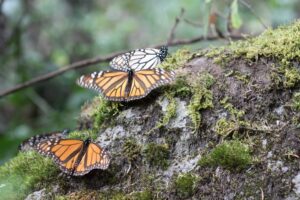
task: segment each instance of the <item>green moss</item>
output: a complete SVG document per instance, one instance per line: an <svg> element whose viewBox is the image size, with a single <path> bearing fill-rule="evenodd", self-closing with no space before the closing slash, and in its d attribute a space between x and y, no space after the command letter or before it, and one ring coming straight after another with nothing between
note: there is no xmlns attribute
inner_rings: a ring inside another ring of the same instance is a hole
<svg viewBox="0 0 300 200"><path fill-rule="evenodd" d="M191 86L187 83L186 78L182 76L180 76L176 78L176 82L173 84L164 88L164 96L167 98L169 103L168 103L165 114L164 114L162 119L158 122L154 129L153 128L150 132L155 129L163 127L167 125L172 118L176 117L176 111L177 103L175 99L175 97L179 97L183 98L188 97L192 95L192 90Z"/></svg>
<svg viewBox="0 0 300 200"><path fill-rule="evenodd" d="M226 50L225 56L232 58L236 58L240 57L249 59L253 59L261 56L268 58L275 58L283 63L288 64L292 61L300 58L300 37L299 33L300 27L300 21L296 21L296 22L290 25L280 27L274 30L269 29L257 37L252 38L248 38L247 40L235 42L225 48L220 48L208 53L209 57L215 57L223 55Z"/></svg>
<svg viewBox="0 0 300 200"><path fill-rule="evenodd" d="M237 140L234 140L230 141L226 141L220 144L213 149L208 155L204 156L199 160L198 164L201 166L221 166L225 168L233 171L236 170L241 170L251 164L252 160L250 153L249 147L245 144Z"/></svg>
<svg viewBox="0 0 300 200"><path fill-rule="evenodd" d="M85 140L89 138L92 138L90 139L95 140L97 137L97 131L93 130L77 130L73 131L68 134L68 138L76 139L80 139Z"/></svg>
<svg viewBox="0 0 300 200"><path fill-rule="evenodd" d="M294 93L292 100L292 108L297 111L300 111L300 92L295 92L297 93Z"/></svg>
<svg viewBox="0 0 300 200"><path fill-rule="evenodd" d="M165 93L165 95L169 102L167 106L166 111L162 119L157 123L156 128L160 128L167 125L172 118L176 116L176 108L177 104L175 99L174 97L174 93L169 91Z"/></svg>
<svg viewBox="0 0 300 200"><path fill-rule="evenodd" d="M132 138L130 138L126 140L123 146L123 152L126 157L127 158L129 162L133 162L137 160L141 155L141 146L137 144L136 139Z"/></svg>
<svg viewBox="0 0 300 200"><path fill-rule="evenodd" d="M177 177L175 181L175 185L176 195L181 198L188 198L192 196L195 190L196 176L195 176L190 173L185 173L187 174L182 174Z"/></svg>
<svg viewBox="0 0 300 200"><path fill-rule="evenodd" d="M282 80L284 88L293 88L298 82L299 84L300 79L300 75L299 70L294 67L290 67L286 66L287 67L283 67L282 71L281 69L283 76L283 82Z"/></svg>
<svg viewBox="0 0 300 200"><path fill-rule="evenodd" d="M135 192L129 195L128 199L131 200L152 200L153 198L152 192L149 190L145 190L143 191Z"/></svg>
<svg viewBox="0 0 300 200"><path fill-rule="evenodd" d="M58 195L54 197L54 200L68 200L68 198L64 196L60 195Z"/></svg>
<svg viewBox="0 0 300 200"><path fill-rule="evenodd" d="M162 144L150 143L148 144L147 144L143 152L144 155L146 160L148 161L150 165L155 166L162 167L160 168L166 169L169 165L168 159L170 154L169 148L167 144Z"/></svg>
<svg viewBox="0 0 300 200"><path fill-rule="evenodd" d="M202 74L194 83L192 86L192 91L193 95L191 99L190 103L188 106L188 111L194 126L196 129L199 128L201 121L201 117L200 110L206 109L209 108L213 108L213 96L212 91L208 89L213 85L215 80L214 80L213 76L208 73L204 74Z"/></svg>
<svg viewBox="0 0 300 200"><path fill-rule="evenodd" d="M175 83L169 86L168 87L167 92L171 92L173 93L175 97L182 97L180 98L190 97L192 94L192 89L190 85L188 84L185 76L181 76L179 74L176 78L176 79Z"/></svg>
<svg viewBox="0 0 300 200"><path fill-rule="evenodd" d="M232 134L234 138L235 137L240 129L240 128L245 127L249 127L250 125L248 121L243 120L245 113L243 110L236 109L230 102L229 104L229 99L230 98L226 97L220 101L220 104L228 111L230 115L228 119L224 118L222 118L217 121L215 126L214 129L218 134L224 136L222 137L226 137Z"/></svg>
<svg viewBox="0 0 300 200"><path fill-rule="evenodd" d="M214 129L219 135L221 135L225 137L235 129L235 124L234 122L229 120L229 122L226 118L223 118L219 119L216 123L216 125Z"/></svg>
<svg viewBox="0 0 300 200"><path fill-rule="evenodd" d="M38 184L46 184L56 178L58 173L58 168L54 165L53 161L40 155L33 151L29 151L31 152L20 153L15 157L0 167L0 185L3 187L0 187L1 198L6 199L22 199L33 189L37 187L42 187Z"/></svg>
<svg viewBox="0 0 300 200"><path fill-rule="evenodd" d="M220 103L231 115L233 117L236 119L239 119L245 115L245 112L241 110L236 109L230 102L229 104L229 97L226 97L220 101Z"/></svg>
<svg viewBox="0 0 300 200"><path fill-rule="evenodd" d="M185 64L186 64L188 60L192 57L193 54L191 53L186 49L182 48L177 51L170 56L165 59L165 60L160 66L165 69L169 70L173 70L177 69L181 67Z"/></svg>
<svg viewBox="0 0 300 200"><path fill-rule="evenodd" d="M224 75L228 77L232 76L236 78L236 79L241 81L245 84L248 84L250 80L250 79L249 75L245 74L242 73L236 70L230 70L229 72Z"/></svg>
<svg viewBox="0 0 300 200"><path fill-rule="evenodd" d="M105 200L109 199L114 200L128 200L128 198L127 198L125 193L121 192L117 192L113 194L108 196L108 195L103 196L103 197L104 198L100 197L100 200L103 200L101 199Z"/></svg>
<svg viewBox="0 0 300 200"><path fill-rule="evenodd" d="M99 130L104 122L108 119L111 121L111 118L119 113L119 109L121 105L121 103L108 101L100 97L96 97L99 102L99 103L96 107L93 112L92 117L94 124L94 129Z"/></svg>
<svg viewBox="0 0 300 200"><path fill-rule="evenodd" d="M213 58L216 63L224 65L224 63L228 63L233 60L240 58L247 60L251 62L256 60L261 57L274 60L274 61L279 62L280 65L278 73L272 74L272 80L275 80L276 86L280 82L286 88L291 88L295 86L300 81L300 77L299 70L293 66L293 62L299 60L300 56L300 19L290 25L280 27L274 30L269 29L257 37L251 38L241 41L235 42L225 48L217 48L212 50L204 55L208 57Z"/></svg>

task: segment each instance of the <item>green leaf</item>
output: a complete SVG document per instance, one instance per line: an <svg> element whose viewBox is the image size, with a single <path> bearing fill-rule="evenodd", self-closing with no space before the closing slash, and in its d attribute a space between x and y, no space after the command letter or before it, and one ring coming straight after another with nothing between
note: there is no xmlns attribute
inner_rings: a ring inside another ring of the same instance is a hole
<svg viewBox="0 0 300 200"><path fill-rule="evenodd" d="M211 3L211 0L205 0L205 2L206 4Z"/></svg>
<svg viewBox="0 0 300 200"><path fill-rule="evenodd" d="M242 20L239 14L238 7L238 0L233 0L232 4L231 5L231 20L233 28L237 29L241 27L240 26L242 25Z"/></svg>

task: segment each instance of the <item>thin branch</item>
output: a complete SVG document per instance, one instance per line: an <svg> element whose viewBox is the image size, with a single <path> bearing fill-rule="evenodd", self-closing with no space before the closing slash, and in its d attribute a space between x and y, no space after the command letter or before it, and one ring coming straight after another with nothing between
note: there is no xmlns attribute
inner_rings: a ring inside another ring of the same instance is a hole
<svg viewBox="0 0 300 200"><path fill-rule="evenodd" d="M244 6L248 8L253 15L257 18L265 29L269 28L268 27L263 21L260 16L258 16L254 10L251 6L252 5L250 5L246 2L243 0L239 0Z"/></svg>
<svg viewBox="0 0 300 200"><path fill-rule="evenodd" d="M10 94L26 88L38 83L51 79L64 73L68 71L86 67L95 64L103 62L107 62L109 61L116 56L126 52L127 51L122 51L124 52L119 52L115 53L105 56L101 57L97 57L80 61L74 63L69 65L64 66L57 70L37 77L8 89L3 91L0 91L0 98L6 96ZM220 39L219 37L215 36L210 36L205 38L202 36L190 39L173 40L168 46L176 46L190 44L202 41L209 40L216 40ZM230 37L234 40L246 38L244 36L238 35L232 35L228 37ZM162 46L166 44L158 44L151 47L158 48Z"/></svg>
<svg viewBox="0 0 300 200"><path fill-rule="evenodd" d="M182 7L180 14L178 14L180 15L176 17L174 24L169 35L168 42L167 40L167 45L169 45L174 40L175 36L175 32L178 25L185 11Z"/></svg>
<svg viewBox="0 0 300 200"><path fill-rule="evenodd" d="M203 24L201 23L194 22L186 18L182 19L184 20L184 22L192 26L197 27L198 27L198 28L203 26Z"/></svg>
<svg viewBox="0 0 300 200"><path fill-rule="evenodd" d="M2 92L0 92L0 98L7 95L20 90L28 87L34 84L48 80L64 73L67 71L68 71L81 68L92 65L97 63L104 62L111 60L114 57L118 55L123 52L119 52L121 53L116 53L106 56L102 57L98 57L90 59L88 59L73 63L74 64L67 65L55 71L39 76L23 83L19 84L14 87L10 89L8 89Z"/></svg>

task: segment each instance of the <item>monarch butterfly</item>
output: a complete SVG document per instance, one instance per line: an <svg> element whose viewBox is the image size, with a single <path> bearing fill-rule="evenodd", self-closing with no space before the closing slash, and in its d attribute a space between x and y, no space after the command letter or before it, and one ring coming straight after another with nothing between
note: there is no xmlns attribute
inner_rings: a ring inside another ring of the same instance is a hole
<svg viewBox="0 0 300 200"><path fill-rule="evenodd" d="M41 142L45 140L61 138L65 138L69 132L69 130L65 129L67 130L61 131L57 131L45 134L37 135L34 136L22 142L19 146L19 150L21 151L25 151L32 150L36 145L36 144Z"/></svg>
<svg viewBox="0 0 300 200"><path fill-rule="evenodd" d="M127 72L121 71L105 71L95 72L89 75L84 75L79 78L77 82L80 86L87 88L93 89L103 94L104 98L108 100L115 101L129 101L142 98L149 94L151 90L152 90L162 85L170 83L175 77L175 73L172 71L166 71L159 68L149 69L134 71L132 69L128 69Z"/></svg>
<svg viewBox="0 0 300 200"><path fill-rule="evenodd" d="M166 57L168 52L168 48L165 46L163 46L159 49L151 48L141 49L137 49L127 53L120 55L116 57L110 62L110 66L115 69L125 71L129 70L127 69L129 68L135 71L139 70L148 69L152 69L163 61Z"/></svg>
<svg viewBox="0 0 300 200"><path fill-rule="evenodd" d="M109 154L96 143L92 142L90 139L85 140L73 139L63 139L59 137L54 139L52 138L42 140L33 146L37 151L43 155L51 157L60 168L63 172L73 176L80 176L84 175L88 173L94 169L107 169L110 162L110 158Z"/></svg>

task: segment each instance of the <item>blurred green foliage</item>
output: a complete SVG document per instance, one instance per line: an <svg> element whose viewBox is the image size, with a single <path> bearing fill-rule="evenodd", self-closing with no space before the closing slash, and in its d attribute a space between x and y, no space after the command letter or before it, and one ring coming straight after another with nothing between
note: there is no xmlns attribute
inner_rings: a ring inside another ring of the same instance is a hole
<svg viewBox="0 0 300 200"><path fill-rule="evenodd" d="M234 7L234 12L231 16L238 27L242 21L240 31L244 33L260 33L264 28L253 14L239 1L196 0L150 1L126 0L119 1L99 0L82 1L78 0L5 0L0 2L0 90L3 90L42 74L58 69L64 65L77 61L122 50L149 46L155 44L166 42L172 26L176 17L180 12L181 8L185 9L184 18L202 26L195 26L185 22L180 23L176 31L176 38L190 38L205 34L205 30L208 29L208 19L212 11L226 16L230 11L230 7ZM100 66L94 66L76 71L70 71L63 75L0 99L0 164L16 154L19 142L30 136L51 131L76 128L76 118L84 101L93 97L96 93L79 88L75 83L76 78L81 74L106 68L107 63ZM300 16L300 6L297 0L268 0L264 1L252 0L250 5L257 14L263 19L264 23L270 26L277 26L291 21ZM197 49L213 45L217 45L223 42L204 42L191 45L191 49ZM171 53L176 48L170 48Z"/></svg>

